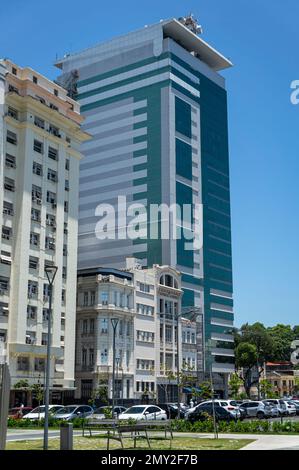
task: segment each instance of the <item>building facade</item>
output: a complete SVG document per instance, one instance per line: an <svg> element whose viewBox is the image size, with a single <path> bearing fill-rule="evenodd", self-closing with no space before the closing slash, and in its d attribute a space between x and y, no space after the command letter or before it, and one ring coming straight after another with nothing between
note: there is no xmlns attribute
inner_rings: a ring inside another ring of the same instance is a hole
<svg viewBox="0 0 299 470"><path fill-rule="evenodd" d="M94 268L79 270L78 277L77 336L76 345L76 397L84 401L89 400L95 390L107 387L106 392L110 400L112 395L113 351L115 355L115 397L125 403L146 400L165 401L166 396L169 400L177 400L177 383L176 379L177 363L177 353L179 347L179 361L180 371L185 367L181 340L177 345L177 334L182 337L181 318L175 315L180 311L182 293L180 275L176 270L167 266L156 265L148 269L142 268L137 259L130 258L126 259L126 270L118 270L114 268ZM115 335L115 350L113 350L113 326L110 319L118 319ZM197 360L195 356L195 374ZM102 393L98 393L99 401Z"/></svg>
<svg viewBox="0 0 299 470"><path fill-rule="evenodd" d="M202 309L204 316L205 353L206 371L211 368L223 390L227 390L227 377L234 369L233 340L233 302L229 170L227 115L227 96L224 77L218 72L232 66L231 62L208 44L186 22L173 19L159 23L111 40L75 54L68 54L55 64L63 71L59 81L67 85L72 77L76 77L77 97L85 118L84 128L94 137L82 147L85 158L80 167L79 248L79 265L81 269L96 266L125 267L125 257L132 256L138 258L143 266L149 267L155 264L171 266L182 273L183 306L195 306ZM149 208L155 205L178 206L183 214L180 218L177 211L170 219L170 231L178 234L178 239L149 236L151 228L160 227L165 213L159 212L156 219L147 219L145 235L137 240L126 236L126 222L124 209L119 206L119 196L125 197L127 206L133 203L145 206L149 218ZM97 235L97 227L102 211L97 206L103 203L112 205L119 223L105 239ZM192 250L186 244L195 231L195 243ZM184 205L192 208L188 218L183 211Z"/></svg>
<svg viewBox="0 0 299 470"><path fill-rule="evenodd" d="M61 399L61 391L72 392L74 388L74 365L76 298L75 293L77 262L78 204L79 162L81 157L79 146L88 136L80 127L82 120L79 104L67 96L66 90L29 68L22 68L7 60L2 60L0 67L1 133L0 150L0 224L2 232L0 242L0 338L2 360L9 363L13 391L15 385L21 381L31 386L38 383L44 385L47 337L47 322L49 311L49 289L44 267L51 265L58 267L53 290L52 353L50 385L53 399ZM27 393L18 393L16 389L12 394L11 401L31 401Z"/></svg>

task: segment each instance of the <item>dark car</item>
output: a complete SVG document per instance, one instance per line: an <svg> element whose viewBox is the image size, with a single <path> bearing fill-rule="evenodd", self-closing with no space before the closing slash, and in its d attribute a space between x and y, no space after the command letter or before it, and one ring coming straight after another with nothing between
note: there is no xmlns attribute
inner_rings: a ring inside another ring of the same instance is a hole
<svg viewBox="0 0 299 470"><path fill-rule="evenodd" d="M207 415L211 417L213 417L213 406L212 404L208 404L206 405L202 405L194 410L193 412L189 413L188 418L189 421L193 423L193 422L198 421L203 421L207 419ZM216 421L228 421L226 422L232 421L236 421L236 419L231 413L221 406L215 404L214 406L215 414Z"/></svg>
<svg viewBox="0 0 299 470"><path fill-rule="evenodd" d="M160 404L160 402L158 406L162 409L166 411L167 417L169 419L173 419L177 418L178 414L178 409L176 404L170 403L168 403ZM183 419L185 414L183 410L181 408L180 410L180 418Z"/></svg>

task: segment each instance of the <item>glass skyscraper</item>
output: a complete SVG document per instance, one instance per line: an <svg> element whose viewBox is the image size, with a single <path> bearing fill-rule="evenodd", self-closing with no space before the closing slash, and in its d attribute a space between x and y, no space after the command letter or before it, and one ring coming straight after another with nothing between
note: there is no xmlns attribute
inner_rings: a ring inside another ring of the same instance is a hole
<svg viewBox="0 0 299 470"><path fill-rule="evenodd" d="M59 81L70 87L80 103L85 120L83 128L94 137L82 145L83 158L80 167L79 246L78 260L80 269L100 266L104 267L125 268L125 257L136 257L144 267L156 264L173 266L182 273L183 305L200 307L204 316L205 342L208 351L206 365L212 365L212 370L226 381L228 373L234 370L232 326L233 322L233 303L230 202L227 111L227 96L224 78L218 72L232 66L231 62L180 21L172 19L124 35L74 54L68 54L55 63L62 71ZM180 205L202 205L202 216L193 210L191 221L172 219L178 230L184 227L185 238L167 240L148 236L140 239L132 239L122 236L125 224L122 211L116 203L119 195L125 196L127 204L143 203L148 211L151 204ZM99 240L95 234L100 212L97 208L100 203L114 206L118 221L115 239ZM185 249L189 234L195 227L199 228L199 236L203 246L194 250Z"/></svg>

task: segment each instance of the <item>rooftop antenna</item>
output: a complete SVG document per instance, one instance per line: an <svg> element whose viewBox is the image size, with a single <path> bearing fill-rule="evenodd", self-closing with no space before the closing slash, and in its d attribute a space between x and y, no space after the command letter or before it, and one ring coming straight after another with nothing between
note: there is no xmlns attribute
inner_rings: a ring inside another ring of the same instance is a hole
<svg viewBox="0 0 299 470"><path fill-rule="evenodd" d="M178 18L179 23L180 22L187 28L195 34L198 35L203 33L203 30L201 25L199 25L198 21L191 12L190 14L185 17L182 17Z"/></svg>

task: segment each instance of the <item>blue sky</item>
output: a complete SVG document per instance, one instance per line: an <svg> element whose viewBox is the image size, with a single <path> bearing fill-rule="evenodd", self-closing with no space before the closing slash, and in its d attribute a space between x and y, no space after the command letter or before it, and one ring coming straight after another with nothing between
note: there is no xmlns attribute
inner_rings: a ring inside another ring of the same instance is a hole
<svg viewBox="0 0 299 470"><path fill-rule="evenodd" d="M133 0L106 2L91 0L80 2L65 0L46 2L34 0L2 0L0 6L1 28L0 56L10 58L20 65L28 65L51 78L55 78L57 73L52 64L56 56L81 49L110 38L167 18L182 16L192 11L204 28L203 38L231 59L236 66L225 73L229 95L229 110L234 286L236 323L261 321L268 325L280 322L299 325L299 316L297 296L298 288L299 188L299 107L290 104L290 82L299 78L298 32L299 3L295 0L224 0L195 1L161 0L139 1Z"/></svg>

